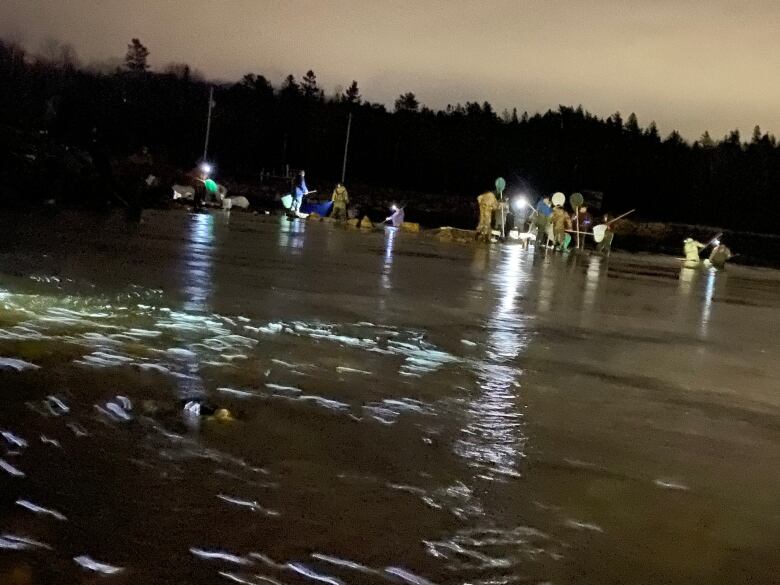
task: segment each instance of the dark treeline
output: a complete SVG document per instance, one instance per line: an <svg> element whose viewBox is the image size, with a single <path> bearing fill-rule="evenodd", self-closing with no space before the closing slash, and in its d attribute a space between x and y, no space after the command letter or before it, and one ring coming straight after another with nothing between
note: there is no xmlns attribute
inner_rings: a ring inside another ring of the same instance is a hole
<svg viewBox="0 0 780 585"><path fill-rule="evenodd" d="M604 120L580 108L562 106L542 114L495 111L489 103L471 102L436 112L420 104L412 92L400 95L392 109L363 100L356 82L330 96L325 94L311 70L299 79L291 75L277 88L260 74L247 74L239 82L217 84L209 154L223 175L250 181L263 168L306 168L312 183L327 189L340 175L348 113L353 115L347 181L400 189L471 197L491 187L496 176L506 176L511 191L523 190L534 196L555 191L602 191L606 208L616 211L637 207L644 218L714 224L737 229L779 232L772 200L780 185L780 150L774 137L756 129L746 142L736 130L717 142L706 133L691 145L676 132L661 138L654 123L642 129L633 113L624 119L618 112ZM80 67L73 50L64 45L49 46L46 56L29 57L20 47L0 41L0 124L29 131L46 130L62 144L85 145L96 127L114 156L123 156L146 144L159 159L189 169L202 153L209 84L184 64L170 64L161 73L147 70L147 49L134 39L122 65L108 72Z"/></svg>

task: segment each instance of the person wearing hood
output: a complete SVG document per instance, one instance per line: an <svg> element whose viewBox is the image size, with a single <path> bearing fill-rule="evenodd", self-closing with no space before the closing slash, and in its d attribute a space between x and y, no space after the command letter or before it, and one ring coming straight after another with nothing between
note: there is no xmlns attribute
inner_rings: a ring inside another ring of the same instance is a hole
<svg viewBox="0 0 780 585"><path fill-rule="evenodd" d="M349 202L349 198L347 190L342 183L338 183L332 194L333 208L331 216L333 219L345 221L347 218L347 206Z"/></svg>
<svg viewBox="0 0 780 585"><path fill-rule="evenodd" d="M705 248L705 245L698 241L691 238L686 238L684 242L685 264L689 266L694 266L700 264L700 251Z"/></svg>
<svg viewBox="0 0 780 585"><path fill-rule="evenodd" d="M556 248L562 251L564 250L564 243L566 235L566 230L571 229L571 219L570 217L561 206L555 206L552 213L551 219L555 244Z"/></svg>
<svg viewBox="0 0 780 585"><path fill-rule="evenodd" d="M537 248L546 243L548 239L548 229L553 211L551 199L548 195L538 201L535 208L536 214L535 223L537 228L536 241Z"/></svg>
<svg viewBox="0 0 780 585"><path fill-rule="evenodd" d="M403 207L393 205L391 209L393 212L390 216L386 218L385 222L391 222L394 227L399 228L404 223L404 219L405 215Z"/></svg>
<svg viewBox="0 0 780 585"><path fill-rule="evenodd" d="M723 243L719 242L715 247L709 257L709 261L712 266L720 270L725 269L725 264L732 256L730 249Z"/></svg>
<svg viewBox="0 0 780 585"><path fill-rule="evenodd" d="M305 171L301 170L297 176L293 193L293 199L291 211L292 213L297 214L300 210L303 198L309 191L305 179Z"/></svg>

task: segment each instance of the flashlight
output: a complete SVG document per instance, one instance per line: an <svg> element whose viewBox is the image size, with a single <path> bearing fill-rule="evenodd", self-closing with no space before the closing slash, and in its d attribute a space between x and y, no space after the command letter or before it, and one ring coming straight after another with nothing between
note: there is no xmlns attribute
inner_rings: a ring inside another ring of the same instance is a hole
<svg viewBox="0 0 780 585"><path fill-rule="evenodd" d="M209 175L212 171L212 167L209 163L205 162L204 162L200 164L200 169L204 174Z"/></svg>
<svg viewBox="0 0 780 585"><path fill-rule="evenodd" d="M393 211L397 211L398 209L396 205L394 204L391 205L391 210Z"/></svg>
<svg viewBox="0 0 780 585"><path fill-rule="evenodd" d="M512 202L514 208L517 213L521 212L528 203L524 196L519 196L514 198Z"/></svg>

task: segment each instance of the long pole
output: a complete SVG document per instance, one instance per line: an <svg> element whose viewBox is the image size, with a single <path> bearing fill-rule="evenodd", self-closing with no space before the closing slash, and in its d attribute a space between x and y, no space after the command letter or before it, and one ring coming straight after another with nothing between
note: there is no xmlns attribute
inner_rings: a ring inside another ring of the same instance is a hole
<svg viewBox="0 0 780 585"><path fill-rule="evenodd" d="M203 160L206 161L207 159L208 146L210 134L211 119L213 104L214 104L213 97L214 87L213 89L213 85L210 89L209 97L208 110L206 131L204 147Z"/></svg>
<svg viewBox="0 0 780 585"><path fill-rule="evenodd" d="M608 225L619 220L636 211L637 210L633 209L629 211L609 221L608 221L606 225Z"/></svg>
<svg viewBox="0 0 780 585"><path fill-rule="evenodd" d="M344 184L346 170L348 150L350 135L351 127L352 113L350 113L348 117L348 122L346 134L344 152L342 170L341 179L341 183Z"/></svg>
<svg viewBox="0 0 780 585"><path fill-rule="evenodd" d="M579 216L579 211L578 208L575 212L576 225L577 229L576 234L576 246L579 251L580 248L580 239L579 235L580 231Z"/></svg>

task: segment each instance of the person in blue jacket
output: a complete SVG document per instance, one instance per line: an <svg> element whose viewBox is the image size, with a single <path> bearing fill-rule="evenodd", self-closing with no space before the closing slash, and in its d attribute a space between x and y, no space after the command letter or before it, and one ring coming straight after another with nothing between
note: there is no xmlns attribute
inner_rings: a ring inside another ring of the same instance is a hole
<svg viewBox="0 0 780 585"><path fill-rule="evenodd" d="M305 171L301 169L296 180L293 195L293 201L291 211L294 213L298 213L304 196L309 192L305 179Z"/></svg>
<svg viewBox="0 0 780 585"><path fill-rule="evenodd" d="M536 245L537 249L546 244L548 237L547 231L550 224L551 218L553 211L551 199L548 195L539 200L535 208L537 213L535 223L537 228L536 241Z"/></svg>

